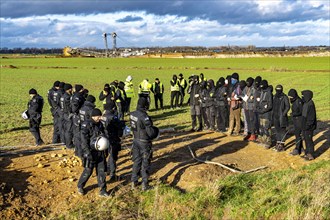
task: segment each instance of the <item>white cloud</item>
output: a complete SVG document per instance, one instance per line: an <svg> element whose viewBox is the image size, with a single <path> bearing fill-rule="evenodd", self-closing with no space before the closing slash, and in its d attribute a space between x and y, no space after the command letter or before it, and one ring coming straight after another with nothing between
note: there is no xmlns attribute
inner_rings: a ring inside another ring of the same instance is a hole
<svg viewBox="0 0 330 220"><path fill-rule="evenodd" d="M117 45L120 47L143 46L217 46L230 44L235 45L278 46L286 45L290 46L301 45L329 45L329 20L320 19L295 22L281 22L242 24L221 24L217 21L199 18L193 19L188 19L184 16L168 15L161 16L147 13L143 11L137 12L122 12L101 14L79 15L55 15L39 16L23 18L9 19L0 18L1 26L1 47L63 47L68 45L74 47L93 47L104 48L104 43L102 37L103 32L112 33L114 30L118 35ZM118 20L128 16L137 17L142 17L143 19L132 22L118 22ZM264 8L271 7L269 4L262 3Z"/></svg>

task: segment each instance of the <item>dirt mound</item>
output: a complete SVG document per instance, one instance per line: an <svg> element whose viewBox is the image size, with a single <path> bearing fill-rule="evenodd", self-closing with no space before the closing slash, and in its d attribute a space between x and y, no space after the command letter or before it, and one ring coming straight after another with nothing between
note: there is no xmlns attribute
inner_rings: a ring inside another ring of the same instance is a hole
<svg viewBox="0 0 330 220"><path fill-rule="evenodd" d="M193 159L188 148L188 145L199 159L223 163L241 170L248 170L265 165L268 169L258 172L268 172L274 170L291 168L295 169L307 164L317 161L330 158L328 124L321 128L315 136L317 160L306 162L298 156L290 156L289 152L293 149L294 140L291 136L287 141L287 151L278 153L272 150L267 150L255 143L243 141L241 136L229 137L219 133L205 131L192 133L184 132L171 133L163 135L159 141L155 142L153 147L154 151L151 172L152 185L159 181L166 183L183 191L189 191L198 186L205 186L213 183L217 180L233 173L218 166L201 163ZM73 151L65 149L61 146L42 146L40 147L23 147L13 148L9 151L2 151L0 158L0 181L1 191L0 195L1 219L19 219L23 218L34 219L58 215L67 211L79 204L95 202L99 200L96 176L95 171L86 187L87 195L79 196L76 189L77 181L83 169L79 158L75 157ZM118 173L122 178L116 182L109 182L107 177L107 187L113 195L123 190L129 190L131 167L131 157L129 148L132 139L128 138L123 141L123 149L120 153L118 164Z"/></svg>

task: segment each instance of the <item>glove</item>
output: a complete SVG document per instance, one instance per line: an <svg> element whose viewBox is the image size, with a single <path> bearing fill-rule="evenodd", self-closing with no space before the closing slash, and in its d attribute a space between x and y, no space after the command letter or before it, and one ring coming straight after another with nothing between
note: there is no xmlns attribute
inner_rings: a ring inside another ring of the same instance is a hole
<svg viewBox="0 0 330 220"><path fill-rule="evenodd" d="M259 97L256 99L259 103L261 99Z"/></svg>
<svg viewBox="0 0 330 220"><path fill-rule="evenodd" d="M92 155L90 154L92 153L86 153L83 155L85 159L86 158L88 160L92 161L93 159Z"/></svg>

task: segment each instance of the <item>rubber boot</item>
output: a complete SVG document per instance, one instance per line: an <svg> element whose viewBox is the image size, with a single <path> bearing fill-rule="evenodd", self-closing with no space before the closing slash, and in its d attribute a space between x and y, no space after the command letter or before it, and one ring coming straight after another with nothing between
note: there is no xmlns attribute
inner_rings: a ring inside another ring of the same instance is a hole
<svg viewBox="0 0 330 220"><path fill-rule="evenodd" d="M249 140L251 136L252 135L248 133L243 139L245 141Z"/></svg>
<svg viewBox="0 0 330 220"><path fill-rule="evenodd" d="M255 134L251 134L249 138L248 137L248 141L256 141L257 138Z"/></svg>

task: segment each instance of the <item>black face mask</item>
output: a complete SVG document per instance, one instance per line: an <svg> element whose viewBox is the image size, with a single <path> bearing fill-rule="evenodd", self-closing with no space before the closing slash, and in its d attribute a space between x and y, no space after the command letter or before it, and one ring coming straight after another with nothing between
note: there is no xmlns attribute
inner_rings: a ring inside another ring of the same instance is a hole
<svg viewBox="0 0 330 220"><path fill-rule="evenodd" d="M283 90L276 90L276 95L281 95L283 92Z"/></svg>
<svg viewBox="0 0 330 220"><path fill-rule="evenodd" d="M303 95L301 98L303 103L304 102L305 104L306 101Z"/></svg>

